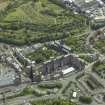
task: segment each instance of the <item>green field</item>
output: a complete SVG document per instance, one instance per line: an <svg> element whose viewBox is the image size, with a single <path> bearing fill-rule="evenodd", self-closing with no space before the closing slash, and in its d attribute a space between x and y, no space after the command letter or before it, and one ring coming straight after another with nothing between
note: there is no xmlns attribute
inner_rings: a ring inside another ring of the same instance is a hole
<svg viewBox="0 0 105 105"><path fill-rule="evenodd" d="M35 2L34 0L23 0L19 1L15 0L10 0L7 7L2 11L0 11L0 41L3 42L19 45L28 44L40 42L44 42L48 41L53 40L63 39L71 35L77 35L84 32L87 29L88 25L86 24L87 20L85 17L78 15L73 14L70 10L64 9L64 8L46 0L39 0Z"/></svg>

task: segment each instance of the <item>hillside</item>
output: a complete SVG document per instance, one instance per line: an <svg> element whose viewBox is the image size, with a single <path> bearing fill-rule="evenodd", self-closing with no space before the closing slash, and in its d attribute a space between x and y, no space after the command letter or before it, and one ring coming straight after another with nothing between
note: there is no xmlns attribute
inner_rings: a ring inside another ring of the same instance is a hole
<svg viewBox="0 0 105 105"><path fill-rule="evenodd" d="M40 42L44 42L48 41L53 40L63 39L71 35L77 35L83 32L87 29L86 18L82 17L83 16L73 14L72 12L47 0L24 0L18 1L20 0L9 0L8 3L8 5L3 9L5 10L0 11L0 21L1 19L0 26L0 41L3 42L19 45L28 44Z"/></svg>

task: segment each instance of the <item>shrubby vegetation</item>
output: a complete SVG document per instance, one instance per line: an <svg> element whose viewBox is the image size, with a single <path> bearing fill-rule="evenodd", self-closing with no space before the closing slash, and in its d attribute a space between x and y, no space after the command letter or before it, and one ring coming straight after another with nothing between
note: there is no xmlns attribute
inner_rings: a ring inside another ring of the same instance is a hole
<svg viewBox="0 0 105 105"><path fill-rule="evenodd" d="M35 43L48 41L53 40L63 39L69 36L70 35L77 35L80 33L84 32L87 28L88 24L87 25L87 20L85 17L78 15L73 14L72 12L59 6L55 4L51 3L47 0L36 1L32 0L10 0L10 2L6 9L5 9L1 15L0 20L2 21L0 24L0 29L1 27L0 34L0 41L3 42L19 45Z"/></svg>
<svg viewBox="0 0 105 105"><path fill-rule="evenodd" d="M82 59L84 59L86 62L91 63L97 60L98 58L98 54L95 58L93 57L91 56L93 55L82 55L78 56Z"/></svg>
<svg viewBox="0 0 105 105"><path fill-rule="evenodd" d="M32 102L32 105L77 105L77 104L72 102L68 100L56 99L52 99L54 100L48 100L38 101Z"/></svg>
<svg viewBox="0 0 105 105"><path fill-rule="evenodd" d="M93 66L93 71L94 71L100 74L100 72L105 71L105 63L100 61L97 61Z"/></svg>
<svg viewBox="0 0 105 105"><path fill-rule="evenodd" d="M80 96L79 99L80 101L86 104L91 104L92 102L92 97L88 96Z"/></svg>
<svg viewBox="0 0 105 105"><path fill-rule="evenodd" d="M105 30L100 31L102 30L96 30L98 31L94 32L93 36L90 38L90 42L92 46L93 44L93 47L99 51L100 53L105 54L105 34L104 36Z"/></svg>
<svg viewBox="0 0 105 105"><path fill-rule="evenodd" d="M69 46L72 50L72 52L77 53L87 53L93 51L91 50L85 46L86 44L86 39L87 35L84 36L77 37L79 36L75 37L77 36L72 36L65 39L65 44Z"/></svg>
<svg viewBox="0 0 105 105"><path fill-rule="evenodd" d="M93 23L91 28L94 30L100 29L101 28L105 26L105 22L101 23L103 22L100 23L96 22L94 23Z"/></svg>
<svg viewBox="0 0 105 105"><path fill-rule="evenodd" d="M99 50L102 54L105 54L105 40L98 40L94 42L96 43L95 44L94 47Z"/></svg>
<svg viewBox="0 0 105 105"><path fill-rule="evenodd" d="M34 89L30 86L25 87L20 93L19 93L12 96L6 97L9 99L10 99L23 96L33 95L39 97L44 95L48 93L46 93L41 91L42 92L38 91L40 90Z"/></svg>
<svg viewBox="0 0 105 105"><path fill-rule="evenodd" d="M57 82L55 83L48 83L50 84L46 83L40 84L37 86L40 88L52 89L57 88L62 88L62 84Z"/></svg>
<svg viewBox="0 0 105 105"><path fill-rule="evenodd" d="M46 47L42 47L38 49L34 52L28 54L25 56L34 61L36 61L37 64L42 63L49 60L53 58L57 58L56 57L61 55L61 53L57 52L56 51L45 46Z"/></svg>
<svg viewBox="0 0 105 105"><path fill-rule="evenodd" d="M62 92L62 94L66 94L65 93L71 85L72 83L70 80L67 86L66 85Z"/></svg>
<svg viewBox="0 0 105 105"><path fill-rule="evenodd" d="M93 66L93 71L99 75L102 79L105 79L105 62L99 61L97 61Z"/></svg>

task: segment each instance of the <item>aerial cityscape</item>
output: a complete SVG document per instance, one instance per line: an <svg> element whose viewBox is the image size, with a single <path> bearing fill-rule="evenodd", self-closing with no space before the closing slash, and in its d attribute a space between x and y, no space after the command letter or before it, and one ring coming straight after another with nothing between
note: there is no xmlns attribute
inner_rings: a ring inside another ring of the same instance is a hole
<svg viewBox="0 0 105 105"><path fill-rule="evenodd" d="M0 105L105 105L105 0L0 0Z"/></svg>

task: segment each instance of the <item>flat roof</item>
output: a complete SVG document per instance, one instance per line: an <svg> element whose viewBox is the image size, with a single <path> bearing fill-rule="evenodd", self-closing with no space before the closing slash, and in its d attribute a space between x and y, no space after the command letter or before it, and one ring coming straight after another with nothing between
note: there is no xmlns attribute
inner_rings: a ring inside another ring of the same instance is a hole
<svg viewBox="0 0 105 105"><path fill-rule="evenodd" d="M64 70L62 70L62 73L65 74L69 73L75 70L75 68L74 67L70 67Z"/></svg>
<svg viewBox="0 0 105 105"><path fill-rule="evenodd" d="M9 72L7 74L1 75L0 76L0 86L6 86L4 85L14 84L15 76L15 72L13 71Z"/></svg>
<svg viewBox="0 0 105 105"><path fill-rule="evenodd" d="M76 98L77 96L77 92L73 92L73 97Z"/></svg>

